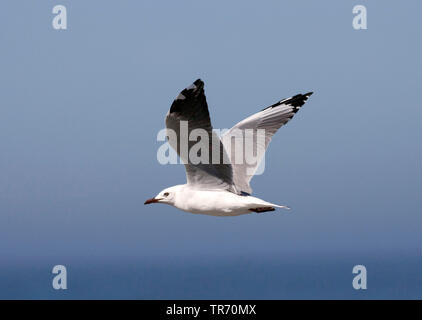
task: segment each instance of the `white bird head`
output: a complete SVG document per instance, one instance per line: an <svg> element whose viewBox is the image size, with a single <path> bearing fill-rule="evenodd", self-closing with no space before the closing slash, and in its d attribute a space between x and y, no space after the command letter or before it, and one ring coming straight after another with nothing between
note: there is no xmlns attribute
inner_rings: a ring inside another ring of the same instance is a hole
<svg viewBox="0 0 422 320"><path fill-rule="evenodd" d="M174 205L176 196L176 194L180 189L181 186L177 185L179 186L175 186L167 188L163 190L154 197L146 200L144 204L159 203L166 203L164 204Z"/></svg>

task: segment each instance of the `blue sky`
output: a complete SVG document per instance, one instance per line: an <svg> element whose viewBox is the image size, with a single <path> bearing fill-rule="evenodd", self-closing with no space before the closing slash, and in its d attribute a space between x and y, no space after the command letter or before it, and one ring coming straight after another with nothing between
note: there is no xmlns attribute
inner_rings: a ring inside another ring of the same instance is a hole
<svg viewBox="0 0 422 320"><path fill-rule="evenodd" d="M420 182L421 176L420 119L422 115L419 100L421 82L420 4L398 4L392 1L230 1L183 1L108 1L7 1L0 5L1 72L0 81L0 247L3 277L13 268L51 267L55 264L102 264L106 261L178 261L184 266L201 259L277 259L283 256L294 262L305 258L372 257L395 259L404 255L420 262L421 246ZM214 128L229 128L238 121L279 100L301 92L314 91L314 95L291 122L277 133L266 156L266 172L252 181L254 194L269 201L289 205L293 210L225 219L184 213L166 205L144 206L143 201L166 187L185 182L183 165L161 166L156 159L158 131L164 127L164 117L177 93L197 78L203 79ZM52 28L52 7L57 4L66 5L68 13L68 29L60 32ZM368 9L368 30L352 29L352 7L363 3ZM350 259L350 273L355 261Z"/></svg>

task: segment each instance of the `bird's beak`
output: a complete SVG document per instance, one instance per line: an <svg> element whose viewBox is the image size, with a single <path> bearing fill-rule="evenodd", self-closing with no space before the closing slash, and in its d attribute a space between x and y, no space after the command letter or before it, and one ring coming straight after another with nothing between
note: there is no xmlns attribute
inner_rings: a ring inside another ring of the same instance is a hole
<svg viewBox="0 0 422 320"><path fill-rule="evenodd" d="M144 205L148 204L155 203L159 202L159 199L153 198L149 199L147 199L144 204Z"/></svg>

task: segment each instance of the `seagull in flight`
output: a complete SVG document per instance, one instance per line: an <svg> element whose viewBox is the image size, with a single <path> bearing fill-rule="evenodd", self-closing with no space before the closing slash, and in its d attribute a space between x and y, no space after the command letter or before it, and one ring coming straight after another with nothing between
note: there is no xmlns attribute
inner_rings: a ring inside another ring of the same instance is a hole
<svg viewBox="0 0 422 320"><path fill-rule="evenodd" d="M183 90L173 102L165 120L167 136L170 145L178 154L185 166L187 180L186 184L178 185L164 189L153 198L146 200L144 204L161 203L171 205L186 212L216 216L235 216L254 212L258 213L273 211L277 208L290 209L286 206L279 205L251 196L252 190L250 186L250 181L256 172L272 137L280 127L290 121L297 112L304 104L312 93L300 94L282 100L239 122L235 126L219 137L213 130L204 91L204 82L199 79ZM233 139L241 142L241 146L251 144L257 155L257 161L253 162L246 160L247 152L238 152L237 148L232 148ZM198 129L208 134L209 139L202 139L198 149L197 141L191 141L191 133ZM195 161L190 157L192 153L204 157L207 161ZM186 126L188 133L181 133ZM182 147L184 143L186 147L185 153Z"/></svg>

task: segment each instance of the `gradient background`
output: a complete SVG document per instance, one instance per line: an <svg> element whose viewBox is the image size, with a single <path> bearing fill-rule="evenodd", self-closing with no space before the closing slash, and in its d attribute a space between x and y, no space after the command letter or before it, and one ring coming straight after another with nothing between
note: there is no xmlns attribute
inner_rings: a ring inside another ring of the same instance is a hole
<svg viewBox="0 0 422 320"><path fill-rule="evenodd" d="M395 1L131 1L21 1L6 1L0 3L0 298L206 298L213 299L350 298L422 298L421 139L421 3L399 4ZM280 99L302 92L316 92L295 118L275 136L266 157L266 172L251 182L256 196L293 207L292 211L224 218L188 214L166 205L143 206L143 201L168 186L185 182L184 166L158 164L156 134L164 125L164 117L177 93L198 77L203 78L214 128L226 128ZM51 270L58 263L68 267L68 291L53 291ZM68 31L58 31L51 27L53 5L66 5L68 13ZM368 31L352 29L352 7L363 3L368 8ZM363 263L368 269L368 289L357 291L352 288L352 267Z"/></svg>

